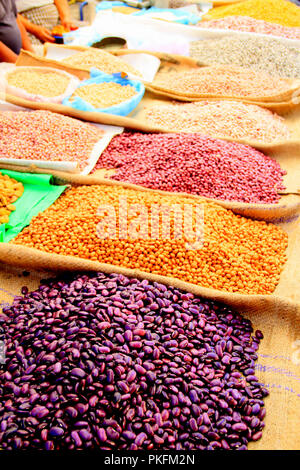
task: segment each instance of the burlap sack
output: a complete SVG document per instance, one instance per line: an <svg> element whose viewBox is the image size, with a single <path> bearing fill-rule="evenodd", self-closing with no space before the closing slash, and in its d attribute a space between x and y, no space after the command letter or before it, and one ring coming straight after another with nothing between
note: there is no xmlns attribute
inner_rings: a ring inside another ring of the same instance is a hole
<svg viewBox="0 0 300 470"><path fill-rule="evenodd" d="M146 82L145 85L150 91L154 91L159 94L161 93L165 96L175 97L184 101L189 100L193 101L198 99L209 98L220 98L220 96L204 93L199 94L186 92L183 93L175 92L171 88L165 88L155 83L161 73L189 71L195 69L199 70L204 69L207 65L198 60L187 57L174 54L169 54L157 52L139 51L151 54L159 58L161 62L161 65L156 75L154 80L151 84ZM280 93L275 93L271 96L260 96L248 98L248 101L256 104L264 102L266 107L270 103L280 103L288 101L296 94L300 87L300 80L292 79L287 79L290 86L288 91ZM137 53L137 50L119 50L114 52L115 55L120 56L131 53L133 54ZM228 98L245 101L241 97L222 95L222 98Z"/></svg>
<svg viewBox="0 0 300 470"><path fill-rule="evenodd" d="M300 446L299 424L300 420L300 409L299 405L300 391L299 371L300 357L300 299L299 286L300 276L299 263L300 231L297 219L281 224L289 235L288 260L274 294L266 296L243 296L239 294L229 294L186 284L179 281L164 279L159 280L187 289L208 298L215 298L233 306L251 320L255 329L261 329L265 337L260 346L256 368L256 372L259 378L270 389L270 396L266 400L267 415L265 420L266 424L262 439L255 443L250 444L249 448L257 450L299 450ZM49 270L57 272L68 270L104 270L108 272L115 271L137 276L152 278L150 274L138 273L86 260L58 255L51 255L11 244L7 245L3 244L0 248L0 260L4 263L0 272L0 299L1 305L11 303L13 296L20 294L21 286L26 285L31 289L37 288L40 279L49 276ZM12 268L12 264L21 265L32 272L29 277L22 276L22 270ZM34 268L44 269L43 274L37 273ZM91 176L90 183L95 182Z"/></svg>
<svg viewBox="0 0 300 470"><path fill-rule="evenodd" d="M137 108L131 112L129 116L123 117L104 113L80 111L60 104L54 106L50 103L36 103L3 93L2 94L0 89L0 98L14 104L32 109L46 109L82 119L88 121L121 126L147 132L172 132L172 130L165 127L153 125L147 118L145 112L148 108L155 104L169 103L171 98L180 101L181 97L169 93L164 96L158 97L155 90L146 92L143 98ZM298 147L300 140L300 104L296 104L297 99L288 101L279 103L255 103L273 111L286 116L286 124L290 127L293 134L289 141L276 142L276 149L280 147L284 147L289 143L291 151ZM44 58L22 51L18 61L19 65L53 67L57 65L58 68L75 75L82 80L89 76L88 70L82 70L77 67L64 66L59 62ZM267 144L249 139L233 139L236 141L250 145L264 151L268 151L273 148L275 144ZM217 98L205 98L205 101L215 101ZM255 104L247 100L243 100L244 103ZM184 56L184 60L192 60ZM215 137L224 137L216 135ZM198 101L204 100L199 98ZM88 49L80 47L80 49ZM229 138L225 140L233 140Z"/></svg>
<svg viewBox="0 0 300 470"><path fill-rule="evenodd" d="M299 198L291 195L297 195L300 188L300 166L298 157L300 146L300 110L294 110L286 115L285 121L292 133L292 138L288 141L277 142L276 144L267 144L244 139L236 139L241 143L250 145L266 153L276 159L287 173L285 180L286 190L282 193L290 195L288 198L282 198L279 204L273 205L260 205L219 202L224 206L233 210L243 215L266 220L273 220L282 217L289 217L296 213L299 209ZM115 125L147 132L172 132L172 129L162 128L150 125L147 121L145 114L145 110L154 104L168 102L168 99L164 100L155 100L152 95L148 93L136 109L131 113L130 117L124 117L102 113L89 112L79 111L69 107L58 104L40 103L35 103L11 96L6 95L5 97L8 102L32 109L45 109L93 122ZM29 65L40 65L40 58L28 53L24 53L19 57ZM62 66L64 70L73 73L88 74L85 72L76 70L75 72L73 67L66 67ZM53 67L53 60L45 59L45 66ZM96 182L100 180L93 176L91 182ZM32 168L31 171L42 172L36 168ZM83 180L72 181L83 184ZM169 55L161 54L166 60ZM5 165L4 168L13 168L9 165ZM184 57L183 59L190 61L191 59ZM234 141L233 139L227 138L228 141ZM15 170L21 168L13 167ZM51 171L52 175L56 173Z"/></svg>
<svg viewBox="0 0 300 470"><path fill-rule="evenodd" d="M291 304L287 305L281 302L276 303L260 300L247 307L246 305L235 306L237 310L252 321L254 329L259 329L264 333L264 338L261 342L258 354L258 360L256 364L256 374L261 382L265 384L270 392L270 396L266 398L265 402L267 413L265 420L265 426L262 439L249 445L249 450L300 450L300 442L299 426L300 418L300 408L299 404L300 394L299 368L300 364L300 313L296 306ZM29 263L25 269L30 271L30 275L25 277L22 270L13 267L6 264L0 264L0 306L11 304L14 295L20 295L21 287L27 285L31 291L38 287L40 279L52 276L69 267L61 264L54 267L56 271L50 274L48 266L45 266L46 271L41 273L33 270ZM288 268L290 281L296 289L292 300L300 302L300 296L298 287L300 280L299 270L296 259L294 264L290 264ZM291 286L286 282L284 288L289 294ZM298 228L297 239L298 246L300 246L300 231ZM19 256L13 249L12 256Z"/></svg>
<svg viewBox="0 0 300 470"><path fill-rule="evenodd" d="M277 221L276 225L279 225L289 236L287 255L288 260L283 269L278 286L272 294L264 295L246 295L238 293L230 293L200 286L182 281L178 279L155 275L137 270L129 269L71 256L51 254L40 251L36 249L13 244L13 240L9 243L0 243L0 261L9 264L17 266L30 267L31 269L90 270L94 271L99 270L106 272L118 272L141 278L145 278L168 284L172 284L182 289L187 290L206 297L223 301L238 308L251 307L260 305L264 309L272 308L276 305L287 309L296 307L300 309L300 305L295 300L297 289L295 286L291 288L294 278L290 276L290 271L289 266L296 262L297 256L297 247L295 243L297 233L299 216L297 215L289 219ZM100 181L96 184L105 186L124 185L118 182L110 181L106 182ZM85 177L84 184L95 184L91 179ZM66 183L71 181L72 176L63 178L62 182ZM153 191L144 188L143 191Z"/></svg>
<svg viewBox="0 0 300 470"><path fill-rule="evenodd" d="M299 105L298 100L292 100L293 97L300 95L300 80L288 79L290 86L289 90L280 94L275 92L273 96L260 96L249 98L245 101L243 97L227 96L219 96L211 94L201 94L179 93L172 91L172 89L165 89L155 84L155 80L161 72L175 71L180 72L195 69L203 68L203 64L196 60L189 57L172 54L145 51L143 50L121 50L109 51L118 57L126 54L147 53L159 58L161 62L160 68L153 82L144 82L146 89L158 95L183 101L195 101L208 98L215 99L225 98L248 102L254 104L264 106L271 110L280 105L289 110L293 109ZM29 52L22 50L16 63L17 66L26 66L30 65L54 67L58 66L61 69L78 76L78 73L88 73L89 68L85 67L80 68L78 67L65 65L58 61L35 55ZM87 50L90 48L81 46L72 47L79 51Z"/></svg>
<svg viewBox="0 0 300 470"><path fill-rule="evenodd" d="M287 118L286 121L294 135L299 135L299 142L295 139L288 142L280 142L276 144L264 144L243 140L239 140L241 143L250 144L277 160L281 166L287 173L284 178L285 190L280 192L283 195L278 204L250 204L220 201L216 201L223 206L230 209L239 214L259 219L272 220L282 217L289 217L299 211L299 203L300 185L300 162L299 158L300 140L300 111L291 113ZM108 124L120 125L148 132L155 132L160 129L150 127L144 124L144 117L145 109L141 108L135 111L135 118L130 118L107 115L103 113L96 113L82 112L60 105L39 104L37 107L35 103L25 102L17 98L11 97L10 102L23 105L33 109L47 109L80 118L84 118L90 121L96 121ZM35 166L27 167L17 166L6 163L0 165L4 168L19 171L30 171L36 173L50 173L58 177L77 184L85 184L85 182L97 183L99 180L103 180L103 174L96 173L84 178L77 175L70 175L52 170L44 170L40 169ZM147 97L145 100L146 105L153 103L153 99ZM165 129L160 130L164 132L169 131ZM234 139L227 138L228 142Z"/></svg>

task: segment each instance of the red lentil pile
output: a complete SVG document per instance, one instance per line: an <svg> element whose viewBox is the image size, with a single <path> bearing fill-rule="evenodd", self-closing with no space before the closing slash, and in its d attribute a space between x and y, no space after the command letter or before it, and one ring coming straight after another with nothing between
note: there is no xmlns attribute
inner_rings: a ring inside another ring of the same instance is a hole
<svg viewBox="0 0 300 470"><path fill-rule="evenodd" d="M300 28L296 27L289 27L274 23L269 22L262 20L258 20L250 17L244 16L229 16L227 17L208 21L204 21L198 24L199 27L202 28L225 29L249 32L272 35L292 39L300 39Z"/></svg>
<svg viewBox="0 0 300 470"><path fill-rule="evenodd" d="M209 95L229 97L242 97L254 99L260 97L266 97L270 98L277 95L291 91L291 80L277 77L273 77L266 73L262 72L257 72L251 69L234 66L224 65L218 66L210 66L197 69L182 71L162 71L157 73L155 79L152 83L153 87L179 94L187 96L192 95Z"/></svg>
<svg viewBox="0 0 300 470"><path fill-rule="evenodd" d="M274 141L287 140L290 138L290 131L286 125L283 118L273 113L269 110L262 108L258 106L235 101L203 101L192 103L182 103L174 102L163 104L156 104L146 109L146 118L154 124L176 132L200 132L213 137L251 140L266 143L270 143Z"/></svg>
<svg viewBox="0 0 300 470"><path fill-rule="evenodd" d="M24 112L4 112L0 113L0 158L9 158L30 160L51 161L77 162L81 170L87 165L90 153L96 143L100 140L104 132L91 125L69 117L47 111L40 111Z"/></svg>
<svg viewBox="0 0 300 470"><path fill-rule="evenodd" d="M198 134L147 134L126 132L115 137L100 157L95 168L116 168L116 173L111 177L116 180L129 182L150 188L174 192L184 192L201 196L225 200L231 200L250 203L276 203L280 197L276 191L284 189L282 177L285 173L276 161L249 146L212 139Z"/></svg>

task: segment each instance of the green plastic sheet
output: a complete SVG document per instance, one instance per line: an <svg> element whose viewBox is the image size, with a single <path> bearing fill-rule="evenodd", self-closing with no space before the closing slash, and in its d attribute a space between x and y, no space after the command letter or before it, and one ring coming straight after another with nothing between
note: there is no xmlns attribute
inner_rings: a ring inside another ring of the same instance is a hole
<svg viewBox="0 0 300 470"><path fill-rule="evenodd" d="M0 242L8 242L18 235L22 231L25 226L29 225L31 219L49 207L63 192L67 186L59 186L51 184L53 177L50 175L40 174L22 173L9 170L4 170L0 169L0 172L22 183L24 187L24 194L14 203L16 210L11 212L8 223L2 224L0 226Z"/></svg>

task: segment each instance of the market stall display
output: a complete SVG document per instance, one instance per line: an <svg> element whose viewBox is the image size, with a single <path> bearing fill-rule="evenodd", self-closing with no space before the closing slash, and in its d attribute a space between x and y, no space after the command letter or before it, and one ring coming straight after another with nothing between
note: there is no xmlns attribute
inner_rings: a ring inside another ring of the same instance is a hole
<svg viewBox="0 0 300 470"><path fill-rule="evenodd" d="M226 16L226 17L214 20L206 21L202 21L198 23L199 28L220 29L249 32L272 35L289 39L295 39L300 40L300 27L289 27L280 25L275 23L269 22L263 20L259 20L246 16Z"/></svg>
<svg viewBox="0 0 300 470"><path fill-rule="evenodd" d="M47 281L31 293L26 287L0 318L0 324L7 339L7 370L0 372L0 385L4 401L0 409L0 446L4 449L44 449L48 450L73 449L137 450L166 449L184 450L201 449L233 449L246 450L249 441L255 441L261 438L265 414L264 399L269 393L258 381L254 370L258 347L263 335L260 330L254 333L250 322L224 305L213 303L169 286L132 279L119 275L97 273Z"/></svg>
<svg viewBox="0 0 300 470"><path fill-rule="evenodd" d="M4 112L0 113L0 131L1 135L0 148L0 163L9 163L17 165L34 165L39 168L44 168L65 171L75 171L85 174L89 173L96 162L101 152L109 142L113 135L121 131L121 129L89 124L72 118L48 111L37 111L32 112L22 111Z"/></svg>
<svg viewBox="0 0 300 470"><path fill-rule="evenodd" d="M145 88L142 82L130 79L126 76L124 77L122 73L114 74L105 74L105 73L93 68L90 74L91 78L81 82L74 92L63 100L63 105L72 107L81 111L86 111L107 113L113 115L126 116L135 109L143 97Z"/></svg>
<svg viewBox="0 0 300 470"><path fill-rule="evenodd" d="M238 38L227 36L220 39L207 39L190 42L190 56L197 59L205 65L220 64L226 64L235 65L258 71L265 72L275 77L281 77L300 78L300 48L282 43L281 39L257 37Z"/></svg>
<svg viewBox="0 0 300 470"><path fill-rule="evenodd" d="M288 100L294 91L299 90L299 82L295 80L284 78L274 77L264 72L257 72L253 70L241 67L230 65L213 65L215 66L200 67L194 70L180 71L173 71L163 70L158 72L151 85L151 89L159 93L159 91L183 97L194 98L203 98L207 97L218 98L230 98L240 99L245 98L249 100L265 102L272 101L283 101L285 96Z"/></svg>
<svg viewBox="0 0 300 470"><path fill-rule="evenodd" d="M105 450L116 455L121 450L155 451L236 450L299 447L297 430L299 414L297 372L299 361L299 293L300 133L300 81L299 54L300 8L285 0L243 0L215 9L229 0L220 0L203 6L208 12L196 27L113 13L98 13L92 25L65 36L68 45L45 44L43 57L22 50L15 65L1 66L0 159L0 450ZM109 34L121 37L127 46L107 52L97 49Z"/></svg>
<svg viewBox="0 0 300 470"><path fill-rule="evenodd" d="M79 97L90 104L95 108L99 109L106 108L119 104L130 99L136 95L136 90L132 86L128 85L123 86L115 82L105 82L98 84L91 84L84 86L79 87L70 97L70 102L73 104L75 97Z"/></svg>
<svg viewBox="0 0 300 470"><path fill-rule="evenodd" d="M62 70L38 67L17 67L12 70L10 70L4 75L4 79L6 82L6 92L11 94L31 101L59 103L75 89L79 82L79 80L74 76Z"/></svg>
<svg viewBox="0 0 300 470"><path fill-rule="evenodd" d="M63 195L47 210L37 216L11 243L36 248L41 251L79 257L174 278L202 286L233 292L248 294L267 294L273 292L277 284L286 259L287 235L277 226L241 217L215 204L204 201L200 205L190 198L158 194L150 191L132 190L117 186L103 184L97 185L73 187ZM150 217L153 204L158 208L167 206L170 214L170 234L163 235L168 226L161 228L153 215L151 237L148 233L148 213ZM176 206L184 208L184 204L190 205L192 227L187 224L185 233L177 219ZM127 204L133 207L133 212L129 218L131 232L127 230ZM119 210L122 217L126 217L126 231L119 226ZM203 229L206 234L202 245ZM125 211L121 211L125 202ZM104 216L108 210L108 219ZM139 209L135 208L134 204L138 204Z"/></svg>
<svg viewBox="0 0 300 470"><path fill-rule="evenodd" d="M211 198L237 201L251 203L277 203L280 198L278 191L284 189L283 182L283 172L277 162L252 148L247 146L211 139L198 134L154 134L124 133L115 137L100 157L94 170L101 169L115 169L112 179L132 183L150 188L174 192L183 192Z"/></svg>
<svg viewBox="0 0 300 470"><path fill-rule="evenodd" d="M85 69L89 71L94 67L108 74L123 72L127 74L131 74L136 77L141 77L141 73L129 64L123 60L116 57L108 52L93 48L88 49L90 50L80 52L76 52L68 57L62 60L62 63L73 66L77 66L81 69Z"/></svg>
<svg viewBox="0 0 300 470"><path fill-rule="evenodd" d="M278 24L289 27L300 27L300 12L298 6L287 0L245 0L247 1L240 2L236 4L214 8L203 16L203 20L213 20L230 16L245 16L260 20Z"/></svg>
<svg viewBox="0 0 300 470"><path fill-rule="evenodd" d="M152 124L179 132L197 132L216 137L228 137L234 139L243 139L270 143L278 141L287 140L291 137L291 132L285 123L283 118L268 110L255 105L247 104L241 102L221 100L217 101L200 101L192 103L167 102L159 104L154 104L148 107L145 112L146 118Z"/></svg>

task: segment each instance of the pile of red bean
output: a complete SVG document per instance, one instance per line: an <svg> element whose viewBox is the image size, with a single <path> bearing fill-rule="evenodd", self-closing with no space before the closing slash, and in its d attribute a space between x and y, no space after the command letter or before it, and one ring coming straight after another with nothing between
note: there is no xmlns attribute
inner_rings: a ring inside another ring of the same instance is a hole
<svg viewBox="0 0 300 470"><path fill-rule="evenodd" d="M183 134L147 134L126 132L115 137L100 157L95 168L112 168L117 170L111 178L144 186L149 188L175 192L183 192L216 199L253 203L277 203L280 197L278 191L284 189L283 182L284 172L276 161L251 147L241 144L228 142L207 137L197 133Z"/></svg>
<svg viewBox="0 0 300 470"><path fill-rule="evenodd" d="M253 335L251 323L227 307L161 284L127 278L121 275L98 273L46 281L35 291L29 293L27 288L22 289L22 295L15 298L12 306L5 308L0 316L0 339L5 339L6 363L0 367L0 449L79 449L94 448L111 450L120 449L172 449L181 450L204 449L247 449L247 443L261 438L265 411L263 398L269 394L254 375L256 354L262 334L259 330Z"/></svg>

